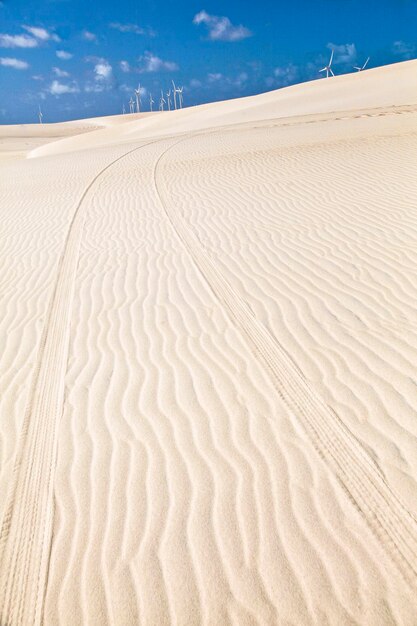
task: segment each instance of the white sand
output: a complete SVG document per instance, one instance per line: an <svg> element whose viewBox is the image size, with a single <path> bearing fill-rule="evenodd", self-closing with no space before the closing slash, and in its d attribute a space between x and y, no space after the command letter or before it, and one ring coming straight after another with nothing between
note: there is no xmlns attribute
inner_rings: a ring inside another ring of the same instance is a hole
<svg viewBox="0 0 417 626"><path fill-rule="evenodd" d="M0 625L8 625L250 625L415 625L417 610L417 331L417 61L292 87L260 96L132 119L126 116L34 128L1 127L0 136L8 140L0 164L1 291L0 518ZM11 149L22 137L31 137L33 144Z"/></svg>

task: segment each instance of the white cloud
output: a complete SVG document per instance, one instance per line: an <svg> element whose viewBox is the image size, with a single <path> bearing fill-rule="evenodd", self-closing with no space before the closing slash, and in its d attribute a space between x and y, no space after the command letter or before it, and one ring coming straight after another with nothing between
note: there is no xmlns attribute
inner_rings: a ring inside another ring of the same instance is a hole
<svg viewBox="0 0 417 626"><path fill-rule="evenodd" d="M70 85L61 83L55 79L51 84L48 90L50 94L58 96L65 94L78 93L79 91L78 85L75 82Z"/></svg>
<svg viewBox="0 0 417 626"><path fill-rule="evenodd" d="M85 30L82 33L82 37L87 41L94 42L92 41L97 42L97 36L93 33L91 31Z"/></svg>
<svg viewBox="0 0 417 626"><path fill-rule="evenodd" d="M222 79L223 77L224 76L220 73L209 73L208 76L208 81L211 82L216 82Z"/></svg>
<svg viewBox="0 0 417 626"><path fill-rule="evenodd" d="M23 25L22 28L24 29L37 39L44 41L52 40L58 42L61 40L56 34L50 32L44 28L40 27L35 27Z"/></svg>
<svg viewBox="0 0 417 626"><path fill-rule="evenodd" d="M119 86L119 90L123 92L132 94L134 89L130 86L126 84L122 84Z"/></svg>
<svg viewBox="0 0 417 626"><path fill-rule="evenodd" d="M178 65L174 62L169 61L165 61L149 52L145 52L145 53L139 60L142 64L141 72L145 72L170 71L175 71L179 69Z"/></svg>
<svg viewBox="0 0 417 626"><path fill-rule="evenodd" d="M123 59L120 63L120 67L123 72L125 73L129 73L130 71L130 66L128 62L124 60Z"/></svg>
<svg viewBox="0 0 417 626"><path fill-rule="evenodd" d="M193 88L198 88L202 86L202 82L200 80L196 79L191 79L190 82L190 87Z"/></svg>
<svg viewBox="0 0 417 626"><path fill-rule="evenodd" d="M22 70L26 69L30 66L27 62L19 60L15 58L4 57L0 57L0 65L7 67L10 67L15 69Z"/></svg>
<svg viewBox="0 0 417 626"><path fill-rule="evenodd" d="M38 40L33 37L24 34L22 35L18 35L0 34L0 47L7 48L33 48L38 46Z"/></svg>
<svg viewBox="0 0 417 626"><path fill-rule="evenodd" d="M62 50L57 50L56 52L56 56L62 60L68 60L72 58L73 56L74 55L70 53Z"/></svg>
<svg viewBox="0 0 417 626"><path fill-rule="evenodd" d="M87 82L84 87L84 91L88 93L99 93L111 90L112 88L112 83L104 81L97 81L97 80L94 82Z"/></svg>
<svg viewBox="0 0 417 626"><path fill-rule="evenodd" d="M246 72L242 72L232 81L234 85L238 87L242 87L247 81L249 77L247 73Z"/></svg>
<svg viewBox="0 0 417 626"><path fill-rule="evenodd" d="M298 67L291 63L286 66L278 67L274 69L274 75L277 81L280 86L285 86L293 83L297 81L299 73Z"/></svg>
<svg viewBox="0 0 417 626"><path fill-rule="evenodd" d="M112 66L105 59L101 59L94 67L95 76L95 80L100 81L109 81L112 77Z"/></svg>
<svg viewBox="0 0 417 626"><path fill-rule="evenodd" d="M250 30L242 25L234 26L228 17L224 17L209 15L205 10L201 10L193 19L193 23L197 25L203 24L208 28L209 34L209 39L223 41L238 41L251 36L252 34Z"/></svg>
<svg viewBox="0 0 417 626"><path fill-rule="evenodd" d="M84 91L87 93L98 93L102 92L106 90L106 85L102 83L101 84L96 82L95 83L87 82L84 87Z"/></svg>
<svg viewBox="0 0 417 626"><path fill-rule="evenodd" d="M61 69L57 67L53 67L52 70L57 77L62 78L69 77L70 74L66 71L62 70Z"/></svg>
<svg viewBox="0 0 417 626"><path fill-rule="evenodd" d="M246 72L240 72L236 77L230 76L226 76L221 73L209 73L207 76L207 83L221 83L221 88L231 86L241 88L248 81L249 77Z"/></svg>
<svg viewBox="0 0 417 626"><path fill-rule="evenodd" d="M151 28L147 27L145 28L133 23L121 24L123 23L114 22L116 23L109 23L109 27L123 33L131 33L139 35L144 35L155 36L155 32Z"/></svg>
<svg viewBox="0 0 417 626"><path fill-rule="evenodd" d="M415 54L417 50L416 45L408 43L400 40L393 43L392 50L394 54L400 56L404 59L408 59L412 58Z"/></svg>
<svg viewBox="0 0 417 626"><path fill-rule="evenodd" d="M332 43L328 43L327 46L330 50L334 50L334 64L351 64L355 62L357 54L355 44L343 44L337 45Z"/></svg>

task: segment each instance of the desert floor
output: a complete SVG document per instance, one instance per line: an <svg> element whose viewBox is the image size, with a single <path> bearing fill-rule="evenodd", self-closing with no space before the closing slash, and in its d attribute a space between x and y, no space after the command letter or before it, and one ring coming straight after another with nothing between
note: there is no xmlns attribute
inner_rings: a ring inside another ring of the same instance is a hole
<svg viewBox="0 0 417 626"><path fill-rule="evenodd" d="M246 98L151 115L119 116L60 124L0 127L0 376L0 625L97 626L171 625L416 626L417 616L417 60Z"/></svg>

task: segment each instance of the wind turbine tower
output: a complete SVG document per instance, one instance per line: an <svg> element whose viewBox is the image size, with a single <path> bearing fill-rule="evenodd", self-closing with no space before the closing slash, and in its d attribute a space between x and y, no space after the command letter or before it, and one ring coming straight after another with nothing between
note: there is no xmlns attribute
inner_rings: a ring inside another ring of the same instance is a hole
<svg viewBox="0 0 417 626"><path fill-rule="evenodd" d="M140 101L141 103L140 97L141 87L139 82L138 89L135 89L136 107L137 113L140 113Z"/></svg>
<svg viewBox="0 0 417 626"><path fill-rule="evenodd" d="M172 81L173 89L174 105L175 111L177 108L177 98L176 100L177 89L173 80Z"/></svg>
<svg viewBox="0 0 417 626"><path fill-rule="evenodd" d="M130 112L131 114L134 113L134 101L132 97L131 97L129 101Z"/></svg>
<svg viewBox="0 0 417 626"><path fill-rule="evenodd" d="M333 76L334 76L334 72L333 71L331 68L334 54L334 50L332 50L330 60L329 62L326 66L319 70L319 72L323 72L326 71L326 78L329 78L330 74Z"/></svg>
<svg viewBox="0 0 417 626"><path fill-rule="evenodd" d="M177 91L179 99L179 108L182 109L183 107L183 86L177 89Z"/></svg>
<svg viewBox="0 0 417 626"><path fill-rule="evenodd" d="M43 113L42 113L40 105L38 107L38 114L39 124L42 124L43 122Z"/></svg>
<svg viewBox="0 0 417 626"><path fill-rule="evenodd" d="M153 104L155 103L152 97L152 95L150 92L150 110L152 113L153 109Z"/></svg>
<svg viewBox="0 0 417 626"><path fill-rule="evenodd" d="M164 105L166 102L164 98L163 92L161 89L161 94L160 103L159 107L160 111L164 111Z"/></svg>

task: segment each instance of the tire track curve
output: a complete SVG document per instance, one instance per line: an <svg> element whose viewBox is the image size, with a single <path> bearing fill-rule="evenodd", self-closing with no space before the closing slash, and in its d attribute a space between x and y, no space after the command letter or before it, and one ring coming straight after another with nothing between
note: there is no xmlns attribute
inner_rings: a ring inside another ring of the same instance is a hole
<svg viewBox="0 0 417 626"><path fill-rule="evenodd" d="M294 361L277 339L257 318L247 302L235 291L202 246L201 242L182 218L177 207L172 208L163 183L163 161L169 151L190 137L186 136L178 140L161 153L154 167L154 184L164 214L170 223L181 244L190 255L202 276L237 328L245 337L256 358L264 365L280 398L302 426L319 455L332 470L348 497L410 587L417 588L417 521L390 487L378 467L369 456L355 436L334 411L314 390Z"/></svg>
<svg viewBox="0 0 417 626"><path fill-rule="evenodd" d="M80 245L85 217L84 202L99 179L116 163L141 148L162 141L157 139L128 150L101 169L84 190L75 208L57 265L57 275L46 317L34 372L32 386L22 429L4 516L0 532L0 624L9 626L41 623L45 590L48 571L53 523L53 480L56 455L58 427L63 407L72 304Z"/></svg>

